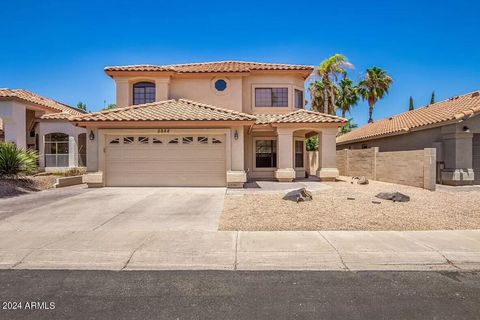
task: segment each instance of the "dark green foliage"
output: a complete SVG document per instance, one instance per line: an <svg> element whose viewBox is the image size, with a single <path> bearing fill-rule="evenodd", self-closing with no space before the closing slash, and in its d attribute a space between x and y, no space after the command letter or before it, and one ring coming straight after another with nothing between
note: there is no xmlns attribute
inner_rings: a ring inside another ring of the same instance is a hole
<svg viewBox="0 0 480 320"><path fill-rule="evenodd" d="M36 173L37 169L37 165L36 165L38 157L36 151L30 150L24 150L18 147L12 143L0 142L0 177L12 177L17 176L20 174L30 175Z"/></svg>
<svg viewBox="0 0 480 320"><path fill-rule="evenodd" d="M410 96L409 101L409 111L411 111L415 109L414 104L413 98L414 97Z"/></svg>

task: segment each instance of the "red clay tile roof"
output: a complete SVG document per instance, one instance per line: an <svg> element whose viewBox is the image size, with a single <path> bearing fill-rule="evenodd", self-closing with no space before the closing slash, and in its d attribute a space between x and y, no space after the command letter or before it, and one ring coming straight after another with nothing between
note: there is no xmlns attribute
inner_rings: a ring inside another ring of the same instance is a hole
<svg viewBox="0 0 480 320"><path fill-rule="evenodd" d="M440 124L444 122L458 120L468 117L474 114L480 113L480 91L474 92L452 98L411 111L407 112L374 122L363 127L346 134L342 135L337 138L337 144L342 144L379 138L386 135L406 133L413 129L420 129L425 126L429 125Z"/></svg>
<svg viewBox="0 0 480 320"><path fill-rule="evenodd" d="M49 98L43 97L39 95L29 91L21 89L14 89L0 88L0 100L5 100L14 99L22 101L45 107L49 109L54 112L58 112L68 114L72 116L83 115L85 112L81 110L75 108L59 102Z"/></svg>
<svg viewBox="0 0 480 320"><path fill-rule="evenodd" d="M249 62L237 61L220 61L218 62L195 63L185 64L178 64L158 66L159 65L137 65L115 66L106 67L105 70L107 73L111 71L169 71L177 73L231 73L229 72L238 73L262 70L298 70L313 71L313 67L305 65L278 64L270 63Z"/></svg>
<svg viewBox="0 0 480 320"><path fill-rule="evenodd" d="M335 116L304 110L299 110L284 114L262 114L252 115L213 106L184 99L170 100L126 107L107 110L105 111L87 114L69 119L74 122L104 122L113 121L117 122L134 121L253 121L257 124L286 123L346 123L345 119Z"/></svg>
<svg viewBox="0 0 480 320"><path fill-rule="evenodd" d="M345 123L348 121L345 119L337 116L306 110L301 109L285 114L259 114L255 115L257 118L256 124L283 123Z"/></svg>
<svg viewBox="0 0 480 320"><path fill-rule="evenodd" d="M107 110L105 111L87 114L70 119L75 122L90 122L119 121L253 121L257 118L251 115L221 108L180 98L179 100L170 100Z"/></svg>

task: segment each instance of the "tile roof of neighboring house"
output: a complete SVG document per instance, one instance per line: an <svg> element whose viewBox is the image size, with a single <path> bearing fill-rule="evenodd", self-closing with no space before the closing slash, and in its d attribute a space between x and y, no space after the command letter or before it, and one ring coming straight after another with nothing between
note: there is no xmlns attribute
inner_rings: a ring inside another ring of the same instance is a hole
<svg viewBox="0 0 480 320"><path fill-rule="evenodd" d="M272 70L276 71L281 70L296 70L313 71L313 67L305 65L278 64L270 63L249 62L237 61L219 61L217 62L194 63L186 64L181 64L165 65L161 66L157 65L137 65L115 66L110 66L105 68L105 72L116 71L169 71L177 73L216 73L220 72L231 73L229 72L238 73L262 70Z"/></svg>
<svg viewBox="0 0 480 320"><path fill-rule="evenodd" d="M125 121L253 121L257 119L254 116L205 104L183 99L177 100L170 100L107 110L105 111L87 114L71 119L75 122L82 122Z"/></svg>
<svg viewBox="0 0 480 320"><path fill-rule="evenodd" d="M449 121L461 120L474 114L480 113L480 91L474 92L448 99L428 106L380 120L348 133L337 138L337 143L341 144L378 138L387 135L407 133L413 129L421 130L424 126L439 124Z"/></svg>
<svg viewBox="0 0 480 320"><path fill-rule="evenodd" d="M84 111L75 108L59 102L49 98L43 97L39 95L29 91L21 89L14 89L0 88L0 99L16 99L22 101L49 108L51 111L56 112L64 113L73 116L81 115L85 113Z"/></svg>
<svg viewBox="0 0 480 320"><path fill-rule="evenodd" d="M285 114L256 114L257 119L256 124L283 123L346 123L346 119L336 116L317 112L301 109Z"/></svg>

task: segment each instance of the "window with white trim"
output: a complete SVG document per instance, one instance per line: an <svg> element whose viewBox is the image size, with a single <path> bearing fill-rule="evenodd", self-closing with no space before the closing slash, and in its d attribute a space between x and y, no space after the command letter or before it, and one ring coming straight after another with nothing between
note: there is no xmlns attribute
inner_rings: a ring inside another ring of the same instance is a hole
<svg viewBox="0 0 480 320"><path fill-rule="evenodd" d="M45 167L69 167L69 135L62 133L51 133L46 135L45 136L44 148L45 160Z"/></svg>

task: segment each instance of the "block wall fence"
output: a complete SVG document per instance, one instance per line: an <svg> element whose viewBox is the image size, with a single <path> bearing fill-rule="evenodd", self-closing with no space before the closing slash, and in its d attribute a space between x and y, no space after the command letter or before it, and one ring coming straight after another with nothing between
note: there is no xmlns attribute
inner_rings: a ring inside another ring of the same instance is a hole
<svg viewBox="0 0 480 320"><path fill-rule="evenodd" d="M341 176L364 176L372 180L394 183L418 187L434 191L436 186L436 148L426 148L422 150L387 152L379 152L379 148L376 148L351 150L347 149L336 151L336 157L337 168ZM318 158L318 151L308 151L309 167L309 174L315 174L317 169L314 164L316 163L315 159Z"/></svg>

